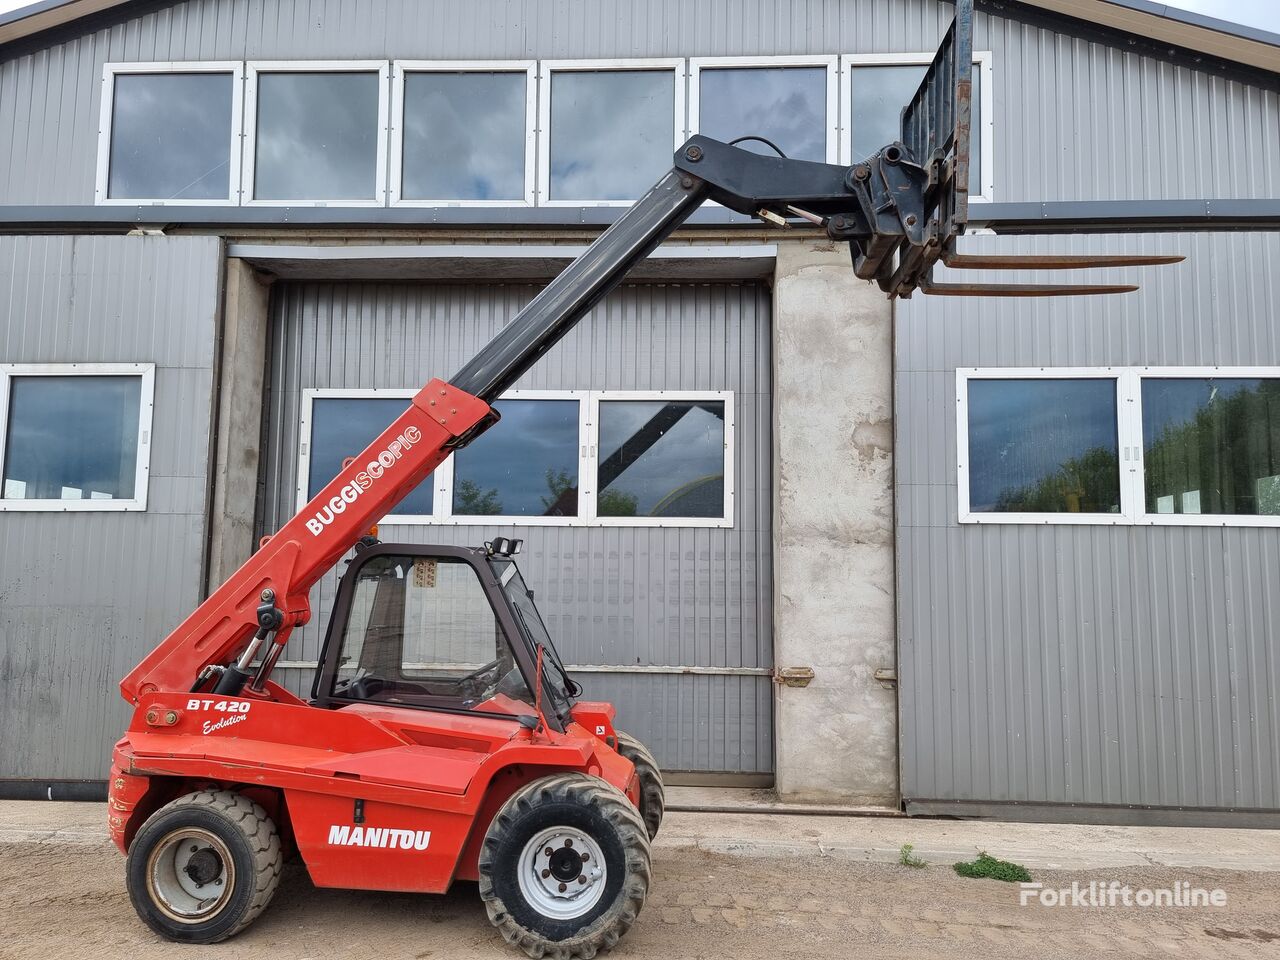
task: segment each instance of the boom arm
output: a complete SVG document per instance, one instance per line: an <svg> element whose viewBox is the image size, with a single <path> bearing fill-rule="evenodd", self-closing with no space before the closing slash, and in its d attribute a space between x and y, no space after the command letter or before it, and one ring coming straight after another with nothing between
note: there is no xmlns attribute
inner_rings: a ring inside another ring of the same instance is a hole
<svg viewBox="0 0 1280 960"><path fill-rule="evenodd" d="M966 217L969 73L955 65L971 63L972 0L957 0L957 17L913 101L903 113L903 139L851 168L755 154L706 137L694 136L676 154L673 167L448 382L433 379L413 399L409 408L291 519L120 683L124 698L135 703L148 692L199 689L216 678L215 692L233 696L245 687L260 693L293 628L309 620L308 591L358 540L448 457L498 419L490 405L707 199L781 225L798 218L823 226L831 238L850 241L855 274L878 282L891 298L928 288L931 266L950 255ZM1064 292L1058 288L1038 288L1037 293Z"/></svg>

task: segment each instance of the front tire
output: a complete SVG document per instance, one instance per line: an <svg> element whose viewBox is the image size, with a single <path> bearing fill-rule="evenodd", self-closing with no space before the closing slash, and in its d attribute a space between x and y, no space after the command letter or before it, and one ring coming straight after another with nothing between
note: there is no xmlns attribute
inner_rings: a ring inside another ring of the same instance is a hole
<svg viewBox="0 0 1280 960"><path fill-rule="evenodd" d="M600 951L612 948L631 926L643 906L650 880L650 847L646 826L626 796L607 782L581 773L561 773L536 780L515 792L499 810L488 828L479 859L479 887L489 918L505 939L533 958L551 957L555 960L589 960Z"/></svg>
<svg viewBox="0 0 1280 960"><path fill-rule="evenodd" d="M656 760L644 744L632 736L622 731L617 731L617 752L634 764L640 785L640 799L639 810L651 840L655 838L660 827L665 812L665 786Z"/></svg>
<svg viewBox="0 0 1280 960"><path fill-rule="evenodd" d="M261 806L232 791L202 791L182 797L161 808L147 820L129 848L125 878L131 900L141 919L154 931L171 940L186 943L209 944L231 937L247 926L264 910L277 889L283 858L277 829Z"/></svg>

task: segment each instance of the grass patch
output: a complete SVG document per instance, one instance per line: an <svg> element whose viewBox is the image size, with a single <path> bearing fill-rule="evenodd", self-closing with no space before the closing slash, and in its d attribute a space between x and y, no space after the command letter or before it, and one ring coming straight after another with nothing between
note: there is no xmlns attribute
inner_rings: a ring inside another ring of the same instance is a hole
<svg viewBox="0 0 1280 960"><path fill-rule="evenodd" d="M983 850L974 861L955 863L953 868L960 876L972 878L988 878L1008 882L1030 882L1032 877L1023 865L993 858Z"/></svg>
<svg viewBox="0 0 1280 960"><path fill-rule="evenodd" d="M915 868L923 868L927 866L927 862L920 858L915 856L913 852L914 848L912 844L908 843L902 845L898 863L904 866Z"/></svg>

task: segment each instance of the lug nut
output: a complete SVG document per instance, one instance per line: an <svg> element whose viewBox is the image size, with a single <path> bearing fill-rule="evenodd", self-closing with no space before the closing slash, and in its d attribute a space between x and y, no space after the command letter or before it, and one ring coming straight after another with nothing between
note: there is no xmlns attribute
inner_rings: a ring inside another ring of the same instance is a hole
<svg viewBox="0 0 1280 960"><path fill-rule="evenodd" d="M567 848L572 848L573 844L572 839L566 839L563 845Z"/></svg>
<svg viewBox="0 0 1280 960"><path fill-rule="evenodd" d="M541 871L541 875L543 879L549 878L550 874L549 869L545 869Z"/></svg>
<svg viewBox="0 0 1280 960"><path fill-rule="evenodd" d="M580 856L583 862L587 862L590 858L588 852L582 852Z"/></svg>
<svg viewBox="0 0 1280 960"><path fill-rule="evenodd" d="M560 893L566 892L567 887L566 883L560 883L558 888Z"/></svg>
<svg viewBox="0 0 1280 960"><path fill-rule="evenodd" d="M190 848L190 852L195 854L198 850L198 846L194 845L193 844Z"/></svg>
<svg viewBox="0 0 1280 960"><path fill-rule="evenodd" d="M554 853L551 847L547 847L544 851L544 854L549 857Z"/></svg>

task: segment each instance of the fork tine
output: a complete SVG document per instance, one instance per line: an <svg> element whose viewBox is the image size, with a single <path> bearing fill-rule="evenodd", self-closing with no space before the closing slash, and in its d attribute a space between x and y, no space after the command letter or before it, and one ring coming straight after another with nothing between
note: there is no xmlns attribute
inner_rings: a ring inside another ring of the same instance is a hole
<svg viewBox="0 0 1280 960"><path fill-rule="evenodd" d="M920 284L919 290L926 295L966 297L1040 297L1120 294L1133 292L1139 289L1138 285L1076 284L995 284L937 283L927 281Z"/></svg>
<svg viewBox="0 0 1280 960"><path fill-rule="evenodd" d="M949 268L964 269L1042 269L1051 270L1102 267L1127 267L1170 264L1184 261L1185 255L1160 255L1140 254L1110 255L1106 254L1060 255L1009 255L961 254L947 251L942 258L943 264Z"/></svg>

